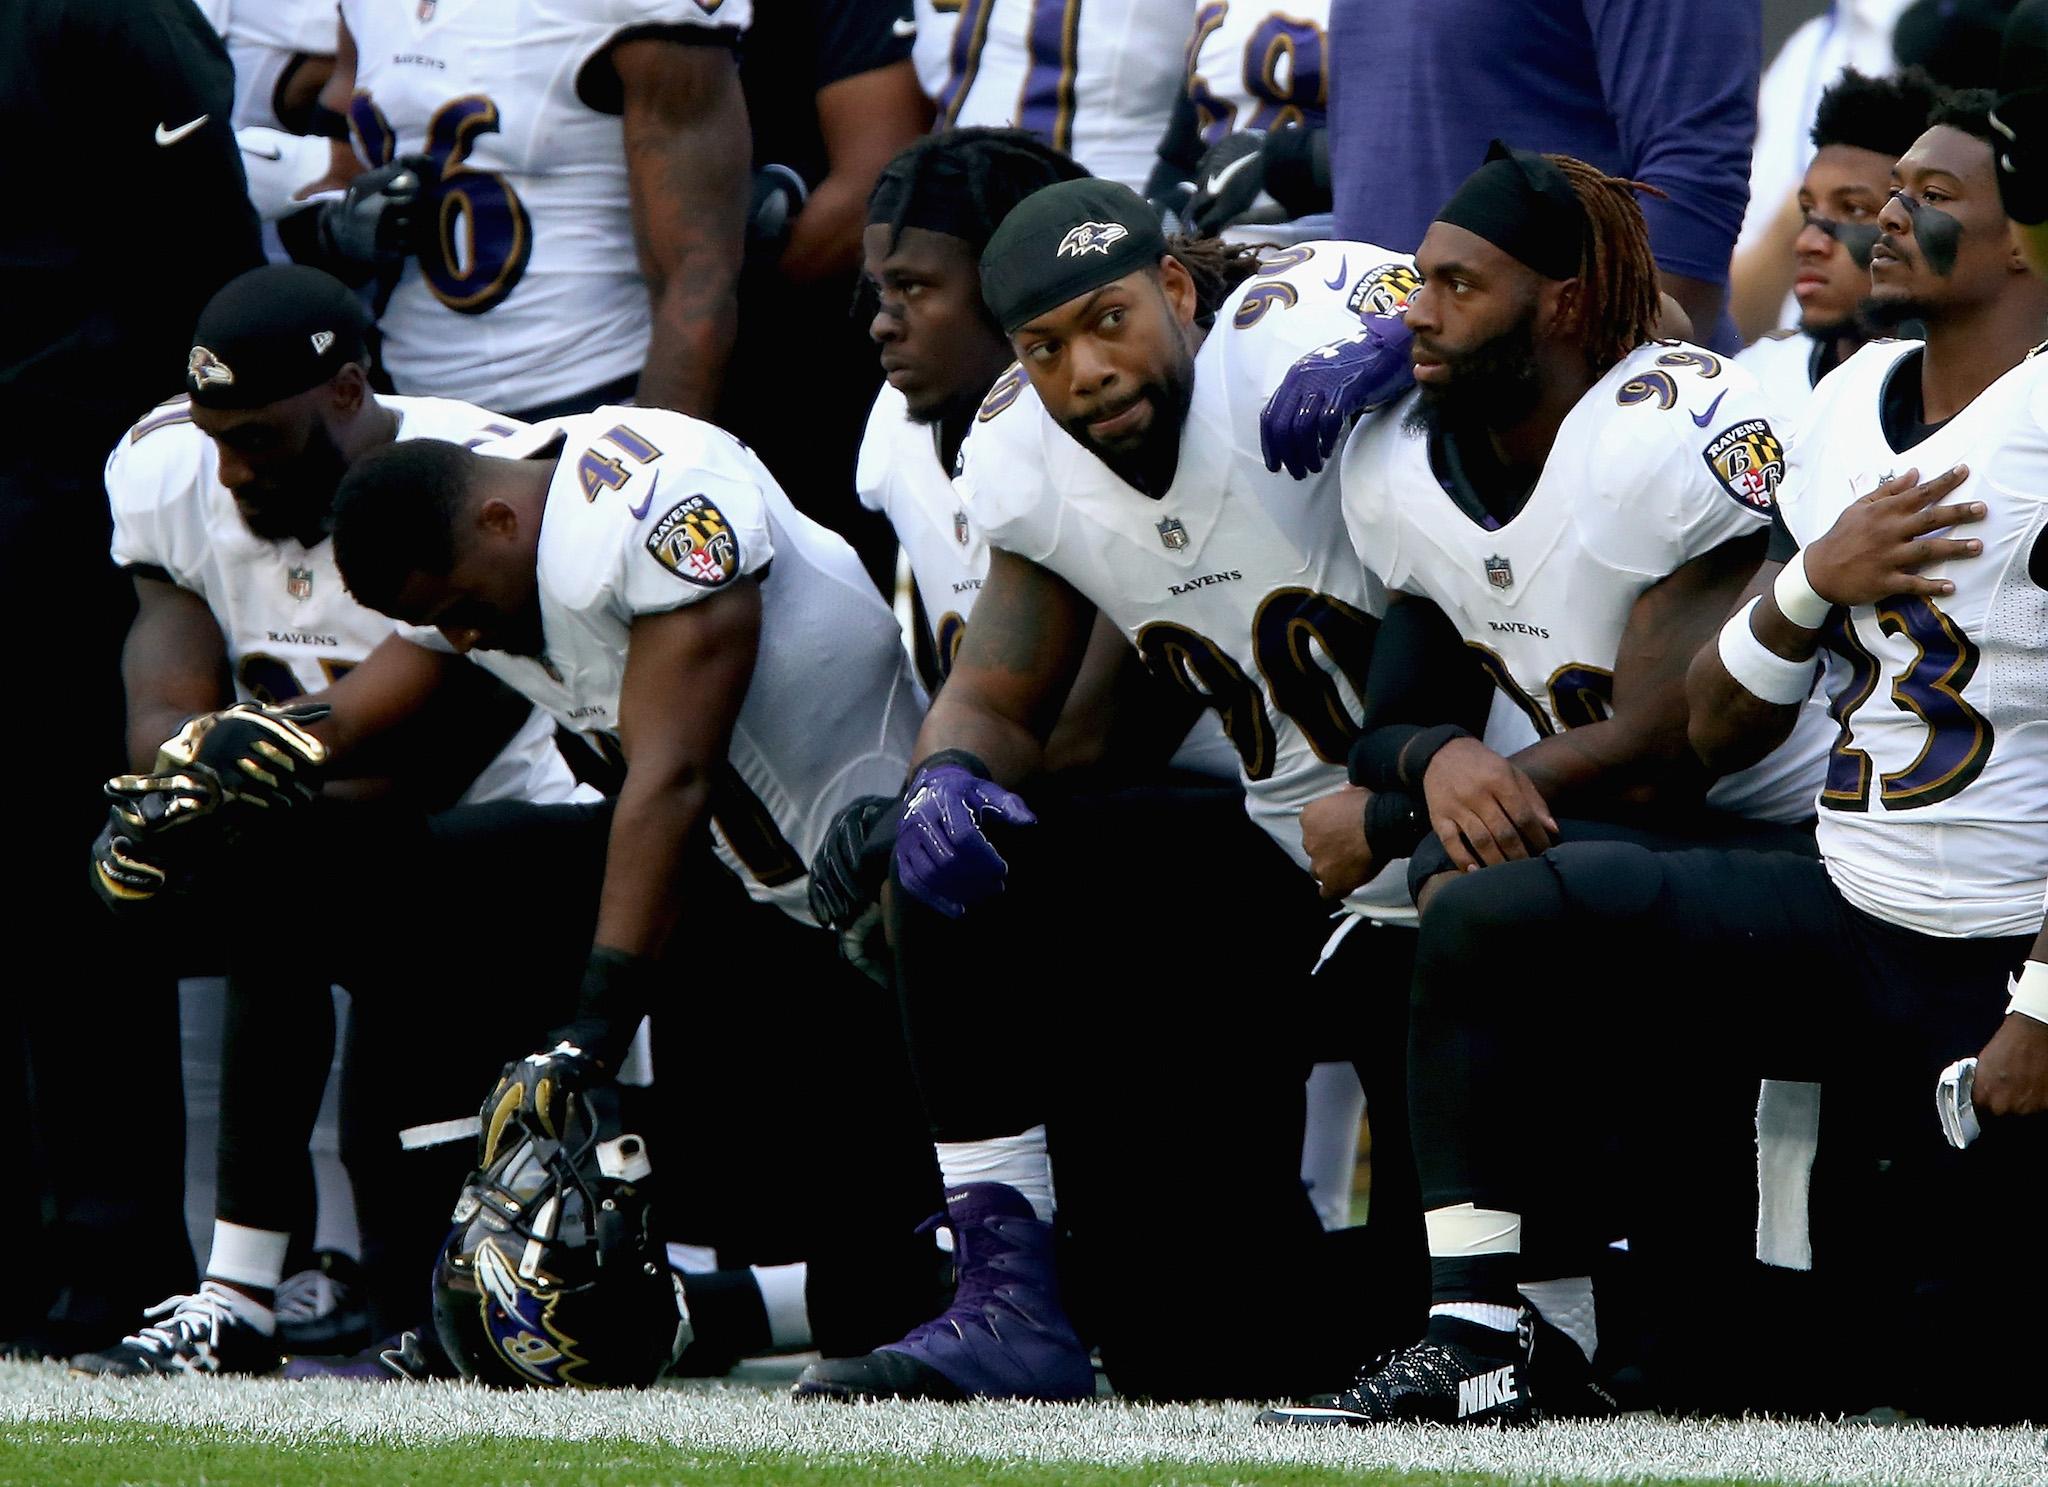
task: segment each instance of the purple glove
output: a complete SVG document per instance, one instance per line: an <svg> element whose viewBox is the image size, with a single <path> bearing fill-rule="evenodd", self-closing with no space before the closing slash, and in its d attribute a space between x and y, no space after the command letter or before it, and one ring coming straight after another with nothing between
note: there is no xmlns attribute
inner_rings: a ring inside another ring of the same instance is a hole
<svg viewBox="0 0 2048 1487"><path fill-rule="evenodd" d="M1262 451L1267 469L1301 479L1322 469L1350 418L1390 402L1414 385L1409 350L1412 337L1401 315L1367 315L1359 332L1310 352L1294 363L1262 410L1260 425Z"/></svg>
<svg viewBox="0 0 2048 1487"><path fill-rule="evenodd" d="M1007 864L982 831L979 820L986 814L1013 825L1035 824L1036 817L1018 796L957 762L939 762L920 767L906 793L894 854L898 880L914 897L949 917L958 918L970 907L1001 892Z"/></svg>

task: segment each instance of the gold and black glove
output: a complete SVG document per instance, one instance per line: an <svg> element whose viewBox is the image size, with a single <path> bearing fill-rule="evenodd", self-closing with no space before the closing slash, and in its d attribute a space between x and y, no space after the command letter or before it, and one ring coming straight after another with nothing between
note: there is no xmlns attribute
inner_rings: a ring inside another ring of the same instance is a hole
<svg viewBox="0 0 2048 1487"><path fill-rule="evenodd" d="M96 892L109 907L121 912L149 902L171 886L209 833L199 828L217 812L224 793L214 772L200 765L165 774L115 776L102 787L112 803L108 822L92 848L92 883Z"/></svg>
<svg viewBox="0 0 2048 1487"><path fill-rule="evenodd" d="M155 773L165 775L197 769L209 769L218 780L225 800L266 809L285 809L309 802L319 792L327 758L326 746L302 726L325 718L331 710L325 703L304 703L281 707L248 701L192 720L160 748Z"/></svg>

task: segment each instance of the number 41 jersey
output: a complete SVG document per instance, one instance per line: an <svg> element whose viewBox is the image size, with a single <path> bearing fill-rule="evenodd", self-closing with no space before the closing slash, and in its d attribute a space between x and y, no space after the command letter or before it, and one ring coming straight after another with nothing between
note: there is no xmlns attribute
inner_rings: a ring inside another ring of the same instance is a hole
<svg viewBox="0 0 2048 1487"><path fill-rule="evenodd" d="M1221 310L1195 360L1195 383L1173 485L1156 501L1128 485L1052 420L1020 370L1014 369L993 388L966 443L958 489L989 542L1061 576L1123 630L1149 669L1214 709L1238 753L1249 813L1298 864L1308 867L1297 821L1303 805L1342 788L1383 594L1361 568L1344 537L1334 463L1304 482L1267 471L1260 452L1258 415L1294 360L1359 328L1352 300L1384 286L1404 299L1413 273L1408 259L1362 243L1316 242L1275 255ZM1406 906L1406 890L1383 875L1353 900L1374 912Z"/></svg>
<svg viewBox="0 0 2048 1487"><path fill-rule="evenodd" d="M633 233L617 75L602 54L626 32L680 27L735 35L748 24L752 0L343 0L341 8L359 58L350 119L358 152L371 167L413 152L434 157L441 174L425 248L407 264L380 322L384 362L401 391L429 392L516 411L602 387L640 370L649 340L650 309Z"/></svg>
<svg viewBox="0 0 2048 1487"><path fill-rule="evenodd" d="M1983 540L1981 556L1929 566L1923 576L1953 581L1955 593L1937 598L1898 596L1838 614L1824 638L1831 709L1840 726L1820 800L1818 837L1832 880L1850 904L1884 920L1937 936L1980 937L2032 934L2041 926L2048 875L2048 595L2030 572L2048 520L2048 359L2036 354L2005 374L1938 430L1909 449L1893 449L1880 412L1890 379L1920 376L1922 347L1916 342L1879 342L1866 347L1819 384L1796 440L1781 502L1785 524L1802 547L1826 535L1844 509L1890 477L1916 467L1927 480L1961 462L1971 472L1952 500L1984 502L1988 515L1955 533Z"/></svg>

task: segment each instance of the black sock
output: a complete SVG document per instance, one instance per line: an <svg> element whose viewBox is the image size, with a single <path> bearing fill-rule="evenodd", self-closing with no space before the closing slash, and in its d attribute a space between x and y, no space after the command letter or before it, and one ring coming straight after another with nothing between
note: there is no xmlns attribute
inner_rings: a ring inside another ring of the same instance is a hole
<svg viewBox="0 0 2048 1487"><path fill-rule="evenodd" d="M772 1343L769 1323L760 1289L750 1269L683 1273L683 1287L695 1337L678 1364L678 1371L722 1370L738 1360L766 1352Z"/></svg>
<svg viewBox="0 0 2048 1487"><path fill-rule="evenodd" d="M1452 1257L1431 1257L1432 1304L1467 1302L1519 1307L1522 1303L1516 1285L1522 1257L1513 1253Z"/></svg>

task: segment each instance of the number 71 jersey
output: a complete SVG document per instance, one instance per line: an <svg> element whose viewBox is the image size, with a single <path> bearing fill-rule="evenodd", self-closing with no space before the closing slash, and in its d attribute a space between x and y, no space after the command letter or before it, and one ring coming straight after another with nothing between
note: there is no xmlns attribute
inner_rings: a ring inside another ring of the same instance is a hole
<svg viewBox="0 0 2048 1487"><path fill-rule="evenodd" d="M625 32L679 27L738 34L749 22L752 0L343 0L341 11L357 49L356 95L349 111L357 152L372 168L406 154L428 154L439 166L424 247L405 267L380 321L384 363L402 392L426 392L516 411L595 389L639 372L650 337L650 308L633 229L617 77L604 54Z"/></svg>
<svg viewBox="0 0 2048 1487"><path fill-rule="evenodd" d="M1839 615L1824 636L1831 711L1840 727L1820 798L1818 837L1832 880L1848 901L1873 916L1929 934L1968 937L2032 934L2041 926L2048 875L2048 594L2029 570L2048 523L2048 358L2035 355L2006 373L1937 431L1909 449L1893 449L1879 413L1890 378L1920 376L1922 349L1918 342L1879 342L1866 347L1819 384L1797 437L1780 500L1785 524L1802 547L1826 535L1844 509L1893 475L1917 468L1925 480L1960 463L1971 472L1952 500L1983 502L1987 517L1955 532L1983 541L1982 555L1924 568L1922 576L1952 580L1955 593L1930 599L1900 595Z"/></svg>

